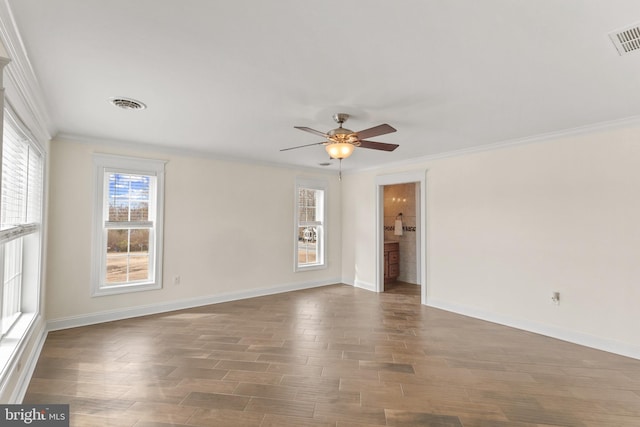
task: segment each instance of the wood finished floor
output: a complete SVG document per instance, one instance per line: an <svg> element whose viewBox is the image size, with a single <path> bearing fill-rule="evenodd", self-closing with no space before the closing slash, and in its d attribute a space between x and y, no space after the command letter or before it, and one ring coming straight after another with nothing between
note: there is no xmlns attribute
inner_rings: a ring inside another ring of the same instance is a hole
<svg viewBox="0 0 640 427"><path fill-rule="evenodd" d="M171 426L352 427L395 426L519 427L546 426L640 426L640 361L611 354L419 305L419 294L414 285L399 285L381 295L342 284L49 333L25 398L24 403L70 403L71 426L167 427Z"/></svg>

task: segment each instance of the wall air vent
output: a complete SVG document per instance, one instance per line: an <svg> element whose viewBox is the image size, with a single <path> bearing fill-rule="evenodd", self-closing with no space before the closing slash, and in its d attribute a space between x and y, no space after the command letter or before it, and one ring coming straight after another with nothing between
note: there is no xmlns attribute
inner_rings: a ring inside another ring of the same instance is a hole
<svg viewBox="0 0 640 427"><path fill-rule="evenodd" d="M109 102L115 106L123 109L130 110L142 110L146 108L145 104L139 101L133 99L120 97L113 97L115 98L110 98Z"/></svg>
<svg viewBox="0 0 640 427"><path fill-rule="evenodd" d="M640 49L640 24L635 24L635 25L609 33L610 38L614 44L618 52L621 56Z"/></svg>

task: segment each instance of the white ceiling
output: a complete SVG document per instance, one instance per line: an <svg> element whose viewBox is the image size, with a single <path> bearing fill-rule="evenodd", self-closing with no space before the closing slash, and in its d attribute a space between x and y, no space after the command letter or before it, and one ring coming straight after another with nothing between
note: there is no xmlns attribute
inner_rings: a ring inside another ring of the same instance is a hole
<svg viewBox="0 0 640 427"><path fill-rule="evenodd" d="M619 57L607 33L640 21L640 0L324 0L316 2L295 0L8 0L41 89L51 121L48 128L54 134L141 143L210 153L217 156L314 167L328 159L321 145L280 153L281 148L318 142L322 139L292 128L296 125L326 131L336 126L331 116L338 111L353 114L345 126L356 131L386 122L399 132L370 139L401 145L392 153L361 149L343 163L344 169L359 169L640 115L640 51ZM145 111L121 111L107 102L113 96L136 98L149 106Z"/></svg>

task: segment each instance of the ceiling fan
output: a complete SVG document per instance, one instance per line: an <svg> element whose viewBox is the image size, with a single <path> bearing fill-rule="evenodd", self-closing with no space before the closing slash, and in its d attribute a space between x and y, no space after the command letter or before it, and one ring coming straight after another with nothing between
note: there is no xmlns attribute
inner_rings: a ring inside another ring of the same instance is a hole
<svg viewBox="0 0 640 427"><path fill-rule="evenodd" d="M326 141L282 149L281 151L291 150L316 145L324 145L327 152L332 159L339 159L341 160L350 156L356 147L387 151L393 151L400 145L364 140L368 138L395 132L397 130L388 124L383 124L376 126L357 132L342 127L343 123L349 118L349 114L343 113L333 114L333 118L340 126L325 133L307 127L299 126L294 126L294 128L304 131L326 138Z"/></svg>

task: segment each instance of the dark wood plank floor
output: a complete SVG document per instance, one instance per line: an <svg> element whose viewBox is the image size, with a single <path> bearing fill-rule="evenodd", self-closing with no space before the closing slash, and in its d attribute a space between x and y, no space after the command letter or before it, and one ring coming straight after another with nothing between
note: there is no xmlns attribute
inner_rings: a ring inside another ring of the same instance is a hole
<svg viewBox="0 0 640 427"><path fill-rule="evenodd" d="M381 295L342 284L49 333L24 403L70 403L72 426L166 427L171 426L277 426L314 427L431 426L498 427L505 426L640 426L640 361L611 354L419 305L419 292L411 285L400 285Z"/></svg>

